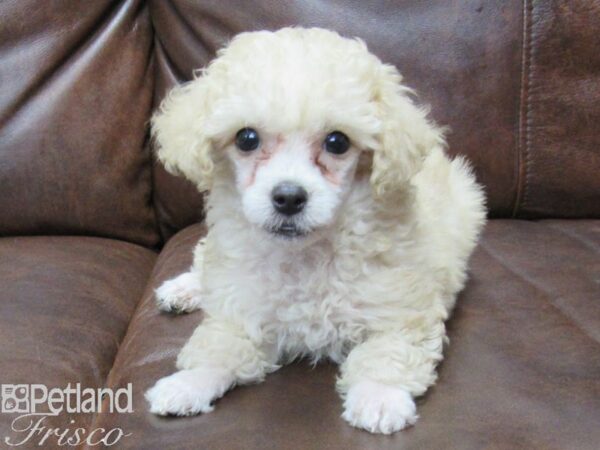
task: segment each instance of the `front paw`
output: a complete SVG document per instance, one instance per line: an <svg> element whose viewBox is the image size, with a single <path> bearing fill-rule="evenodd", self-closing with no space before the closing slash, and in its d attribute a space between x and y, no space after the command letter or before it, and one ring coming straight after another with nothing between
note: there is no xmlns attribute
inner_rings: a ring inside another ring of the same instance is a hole
<svg viewBox="0 0 600 450"><path fill-rule="evenodd" d="M157 306L161 311L180 313L190 312L200 307L201 291L201 287L199 279L199 274L192 272L188 272L165 282L161 286L155 290Z"/></svg>
<svg viewBox="0 0 600 450"><path fill-rule="evenodd" d="M164 415L186 416L211 412L214 408L212 402L223 395L233 382L223 371L213 370L191 369L193 370L183 370L161 379L150 389L146 392L145 397L150 404L150 411L155 414Z"/></svg>
<svg viewBox="0 0 600 450"><path fill-rule="evenodd" d="M370 381L362 381L350 387L345 398L343 418L353 426L364 429L372 433L390 434L415 423L418 417L416 413L416 406L409 392L400 388Z"/></svg>

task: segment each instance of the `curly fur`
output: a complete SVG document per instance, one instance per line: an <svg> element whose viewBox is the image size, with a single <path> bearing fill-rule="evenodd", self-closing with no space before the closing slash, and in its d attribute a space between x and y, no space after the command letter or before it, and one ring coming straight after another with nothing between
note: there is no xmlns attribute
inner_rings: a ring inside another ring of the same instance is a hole
<svg viewBox="0 0 600 450"><path fill-rule="evenodd" d="M344 420L372 432L392 433L416 421L413 397L422 395L436 380L435 367L442 357L446 320L466 279L467 262L485 220L484 195L463 158L451 160L444 154L444 132L428 119L426 110L416 106L396 69L379 61L360 40L346 39L322 29L287 28L277 31L240 34L192 81L171 91L151 123L159 147L158 156L169 171L183 174L201 190L210 190L207 203L208 236L197 246L191 271L167 282L156 292L161 309L203 309L206 317L182 350L177 361L178 372L161 380L146 394L154 413L184 415L210 411L212 402L235 384L258 382L287 361L299 357L328 358L342 365L337 387L344 400ZM265 227L273 225L267 193L281 178L303 184L310 192L307 210L298 224L307 236L288 240L273 236ZM338 159L317 152L318 168L307 156L324 135L333 130L341 130L351 138L352 151ZM237 130L251 125L267 137L260 157L237 154L232 142Z"/></svg>

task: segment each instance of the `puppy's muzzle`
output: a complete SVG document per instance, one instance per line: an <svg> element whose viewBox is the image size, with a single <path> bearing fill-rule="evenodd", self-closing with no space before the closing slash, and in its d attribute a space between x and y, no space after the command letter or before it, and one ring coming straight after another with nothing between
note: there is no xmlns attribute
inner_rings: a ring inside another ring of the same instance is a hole
<svg viewBox="0 0 600 450"><path fill-rule="evenodd" d="M297 184L289 182L284 182L276 185L271 194L271 199L274 209L281 214L288 216L292 216L301 212L304 208L308 199L308 195L305 189L301 186Z"/></svg>

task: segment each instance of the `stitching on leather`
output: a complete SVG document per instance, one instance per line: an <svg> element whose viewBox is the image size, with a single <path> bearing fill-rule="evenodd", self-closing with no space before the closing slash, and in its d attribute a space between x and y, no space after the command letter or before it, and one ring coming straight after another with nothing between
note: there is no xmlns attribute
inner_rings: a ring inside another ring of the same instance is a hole
<svg viewBox="0 0 600 450"><path fill-rule="evenodd" d="M527 182L527 164L529 152L530 105L529 90L531 79L531 69L532 47L531 43L532 35L532 20L531 18L533 10L532 0L524 0L523 5L523 25L522 48L522 59L521 82L518 131L517 152L517 184L516 195L513 208L512 217L516 217L524 199Z"/></svg>
<svg viewBox="0 0 600 450"><path fill-rule="evenodd" d="M531 130L534 120L533 115L532 98L535 93L533 85L534 79L535 57L535 50L538 39L538 35L533 26L535 11L534 0L530 0L528 6L529 28L528 63L527 86L526 111L526 130L524 160L524 174L521 203L520 208L524 211L529 203L530 191L530 186L531 168L533 157L533 153L531 150Z"/></svg>

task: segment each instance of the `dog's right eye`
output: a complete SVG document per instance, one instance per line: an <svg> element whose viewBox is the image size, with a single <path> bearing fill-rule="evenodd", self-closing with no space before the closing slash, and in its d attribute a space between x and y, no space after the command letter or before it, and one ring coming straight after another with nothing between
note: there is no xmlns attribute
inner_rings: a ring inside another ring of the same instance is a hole
<svg viewBox="0 0 600 450"><path fill-rule="evenodd" d="M257 131L252 128L243 128L237 132L235 141L236 145L241 151L245 152L249 152L254 150L258 147L260 143L260 139Z"/></svg>
<svg viewBox="0 0 600 450"><path fill-rule="evenodd" d="M324 141L323 145L326 151L333 154L339 155L344 154L348 150L350 146L350 142L348 137L343 133L339 131L334 131L327 135Z"/></svg>

